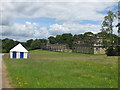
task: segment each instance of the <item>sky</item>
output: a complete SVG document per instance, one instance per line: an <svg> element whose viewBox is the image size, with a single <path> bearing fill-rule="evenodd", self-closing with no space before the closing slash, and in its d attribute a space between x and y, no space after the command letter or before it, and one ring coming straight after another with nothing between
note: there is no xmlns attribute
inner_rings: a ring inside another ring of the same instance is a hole
<svg viewBox="0 0 120 90"><path fill-rule="evenodd" d="M1 0L0 7L0 35L2 35L1 39L8 38L20 41L25 41L31 39L36 39L36 38L40 39L44 38L46 39L50 36L55 36L59 34L67 33L78 34L82 34L86 32L92 32L96 34L96 33L100 32L101 26L102 21L103 21L105 16L106 16L108 11L110 10L114 12L116 12L118 8L118 0L72 0L43 0L45 1L39 0L34 1L32 0L5 0L7 1ZM117 34L117 29L115 26L113 29L115 34ZM113 25L116 25L118 20L116 19L115 18Z"/></svg>

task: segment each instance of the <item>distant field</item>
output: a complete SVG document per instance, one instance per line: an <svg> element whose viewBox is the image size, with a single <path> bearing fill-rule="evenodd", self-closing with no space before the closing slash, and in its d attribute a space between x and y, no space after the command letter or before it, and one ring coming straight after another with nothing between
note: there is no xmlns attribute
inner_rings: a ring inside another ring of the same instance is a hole
<svg viewBox="0 0 120 90"><path fill-rule="evenodd" d="M9 54L5 54L3 57L3 59L5 62L6 63L9 74L8 77L12 80L11 84L19 88L19 87L28 88L117 88L118 84L118 64L117 62L118 58L116 57L108 57L105 55L92 55L88 54L72 53L55 52L39 50L29 51L30 58L26 60L20 59L9 59Z"/></svg>

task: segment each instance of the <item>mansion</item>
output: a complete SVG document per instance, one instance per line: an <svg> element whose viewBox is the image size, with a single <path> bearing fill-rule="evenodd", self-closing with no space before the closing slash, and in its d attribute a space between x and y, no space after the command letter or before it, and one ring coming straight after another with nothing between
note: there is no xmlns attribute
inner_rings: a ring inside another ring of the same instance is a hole
<svg viewBox="0 0 120 90"><path fill-rule="evenodd" d="M78 39L79 38L74 39L72 50L72 52L80 53L91 54L105 54L105 50L106 49L102 48L102 45L103 37L101 37L97 35L91 35L87 36L82 37L84 38Z"/></svg>
<svg viewBox="0 0 120 90"><path fill-rule="evenodd" d="M66 44L50 44L48 39L46 44L44 43L41 48L45 50L53 51L60 52L74 52L78 53L91 54L105 54L105 48L102 47L102 43L104 38L99 36L100 35L94 34L93 35L89 35L85 36L84 37L80 39L81 38L77 38L73 40L72 50L69 49Z"/></svg>

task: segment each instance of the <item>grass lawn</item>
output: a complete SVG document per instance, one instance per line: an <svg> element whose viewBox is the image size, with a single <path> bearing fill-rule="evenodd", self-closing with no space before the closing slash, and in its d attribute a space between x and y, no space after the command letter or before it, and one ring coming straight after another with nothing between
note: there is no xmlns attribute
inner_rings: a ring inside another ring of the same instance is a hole
<svg viewBox="0 0 120 90"><path fill-rule="evenodd" d="M93 55L87 54L73 53L55 52L39 50L29 51L30 58L25 60L26 59L11 59L9 58L9 54L5 54L3 57L3 61L4 60L8 70L8 77L12 80L11 84L19 88L21 87L26 88L117 88L118 84L118 58L116 57L108 57L105 55Z"/></svg>

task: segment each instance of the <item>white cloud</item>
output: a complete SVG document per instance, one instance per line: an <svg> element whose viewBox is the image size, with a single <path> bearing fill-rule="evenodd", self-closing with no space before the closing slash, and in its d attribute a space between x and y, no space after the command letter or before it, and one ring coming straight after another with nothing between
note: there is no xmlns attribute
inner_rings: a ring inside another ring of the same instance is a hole
<svg viewBox="0 0 120 90"><path fill-rule="evenodd" d="M0 0L3 2L118 2L120 0Z"/></svg>
<svg viewBox="0 0 120 90"><path fill-rule="evenodd" d="M61 25L56 24L52 25L51 25L49 30L50 34L51 35L56 36L54 35L66 33L78 34L86 32L90 32L88 31L95 33L101 32L100 31L100 27L101 29L100 25L96 25L88 24L84 25L78 24L65 24Z"/></svg>
<svg viewBox="0 0 120 90"><path fill-rule="evenodd" d="M48 30L44 27L38 28L37 26L40 24L36 23L26 22L25 24L15 23L11 24L13 25L7 26L3 26L2 28L2 32L1 31L0 33L2 33L3 37L4 38L8 37L11 38L16 38L14 39L18 38L20 40L24 41L29 38L34 38L32 39L37 38L44 38L48 37L49 33L48 35Z"/></svg>
<svg viewBox="0 0 120 90"><path fill-rule="evenodd" d="M111 9L117 2L114 2L113 4L113 0L106 1L100 0L102 1L96 0L80 0L82 1L74 0L64 0L67 2L62 1L58 1L52 0L52 2L45 0L45 2L43 1L33 1L32 0L28 1L23 0L25 1L16 0L18 1L8 0L6 2L2 0L2 4L0 4L1 10L0 8L0 12L1 18L0 23L2 26L3 27L2 30L3 37L14 38L18 39L23 41L23 37L25 41L26 40L30 38L46 38L50 35L54 35L54 36L58 34L67 33L77 34L86 32L87 31L93 31L91 32L96 33L100 30L101 26L100 25L88 24L84 25L78 24L73 23L73 21L90 20L100 22L102 21L105 14L99 13L100 12ZM57 22L60 22L64 24L60 25L56 24L50 25L50 30L47 30L47 27L43 27L37 28L39 27L39 23L33 22L35 23L27 22L24 24L16 23L12 21L13 19L22 18L43 18L41 17L48 18L55 18ZM114 0L116 1L118 0Z"/></svg>
<svg viewBox="0 0 120 90"><path fill-rule="evenodd" d="M79 2L75 3L77 2L72 3L58 2L59 3L51 2L52 3L45 2L41 2L37 3L33 2L30 2L26 3L28 2L21 3L15 2L13 3L3 3L1 7L3 8L1 9L3 21L4 23L4 18L8 18L6 17L13 18L31 18L42 17L57 18L55 19L59 22L69 22L77 20L88 20L101 21L103 19L104 15L105 14L98 13L98 11L104 11L106 9L111 9L112 6L118 3L108 2Z"/></svg>

